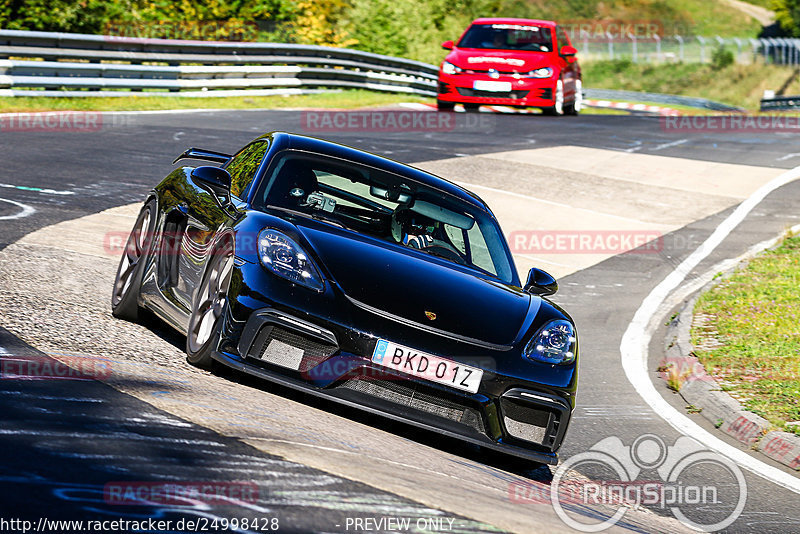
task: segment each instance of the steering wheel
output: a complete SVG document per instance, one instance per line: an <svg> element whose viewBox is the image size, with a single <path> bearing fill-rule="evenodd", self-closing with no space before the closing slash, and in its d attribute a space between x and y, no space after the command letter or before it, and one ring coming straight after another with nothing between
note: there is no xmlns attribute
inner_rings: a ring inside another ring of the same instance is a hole
<svg viewBox="0 0 800 534"><path fill-rule="evenodd" d="M453 248L443 243L438 242L427 246L423 250L431 254L454 262L461 265L466 265L466 260Z"/></svg>

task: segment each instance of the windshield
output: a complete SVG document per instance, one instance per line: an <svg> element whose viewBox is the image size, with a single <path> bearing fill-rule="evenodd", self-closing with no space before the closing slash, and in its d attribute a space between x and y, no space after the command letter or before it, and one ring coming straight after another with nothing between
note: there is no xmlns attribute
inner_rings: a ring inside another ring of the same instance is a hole
<svg viewBox="0 0 800 534"><path fill-rule="evenodd" d="M528 25L504 24L477 24L470 27L458 44L459 48L492 49L549 52L553 50L552 33L550 28Z"/></svg>
<svg viewBox="0 0 800 534"><path fill-rule="evenodd" d="M322 220L402 246L414 249L494 276L509 284L513 279L504 239L494 219L488 214L457 198L404 177L374 168L310 153L286 150L275 157L264 180L265 185L255 198L256 208L274 207Z"/></svg>

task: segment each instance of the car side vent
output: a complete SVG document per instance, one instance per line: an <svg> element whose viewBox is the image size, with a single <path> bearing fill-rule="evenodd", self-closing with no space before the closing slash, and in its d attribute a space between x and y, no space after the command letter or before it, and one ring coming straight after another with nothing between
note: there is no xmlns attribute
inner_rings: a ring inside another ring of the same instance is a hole
<svg viewBox="0 0 800 534"><path fill-rule="evenodd" d="M540 406L533 406L518 402L512 399L502 398L501 402L503 415L503 421L507 434L514 438L552 448L556 441L560 422L557 413L544 409Z"/></svg>
<svg viewBox="0 0 800 534"><path fill-rule="evenodd" d="M304 371L333 355L338 349L337 345L323 343L298 333L276 326L265 326L259 333L251 347L248 356L255 358L267 363L290 369Z"/></svg>

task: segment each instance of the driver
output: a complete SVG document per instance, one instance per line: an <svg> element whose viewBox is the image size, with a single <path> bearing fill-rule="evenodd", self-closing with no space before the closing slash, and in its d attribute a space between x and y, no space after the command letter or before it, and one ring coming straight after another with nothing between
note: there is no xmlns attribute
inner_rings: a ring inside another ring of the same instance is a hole
<svg viewBox="0 0 800 534"><path fill-rule="evenodd" d="M396 242L417 249L422 249L431 245L434 243L434 235L439 224L439 222L414 212L408 208L398 207L393 214L392 219L392 235Z"/></svg>

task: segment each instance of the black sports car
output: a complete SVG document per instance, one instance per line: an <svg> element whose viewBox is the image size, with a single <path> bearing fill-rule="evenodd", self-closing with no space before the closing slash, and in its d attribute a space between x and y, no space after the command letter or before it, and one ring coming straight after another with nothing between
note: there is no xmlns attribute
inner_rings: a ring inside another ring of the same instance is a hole
<svg viewBox="0 0 800 534"><path fill-rule="evenodd" d="M115 316L135 321L140 308L146 308L187 336L188 362L209 368L214 360L249 374L489 448L554 465L575 404L579 347L574 323L564 311L543 297L555 293L558 283L544 271L532 269L523 287L505 239L491 209L472 192L421 170L348 147L316 139L284 133L269 133L256 139L234 155L191 148L176 158L212 161L222 166L179 167L166 177L148 196L127 242L114 284L112 307Z"/></svg>

